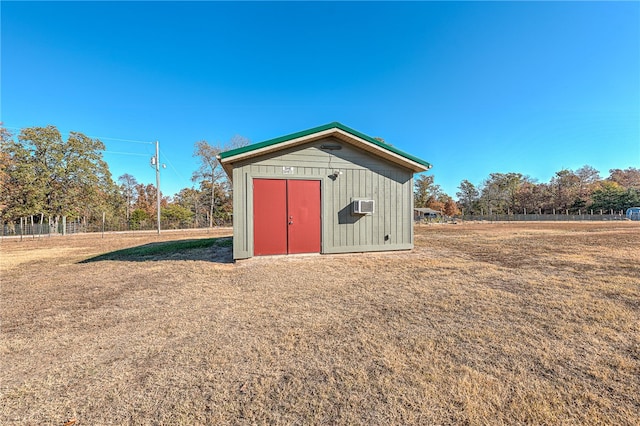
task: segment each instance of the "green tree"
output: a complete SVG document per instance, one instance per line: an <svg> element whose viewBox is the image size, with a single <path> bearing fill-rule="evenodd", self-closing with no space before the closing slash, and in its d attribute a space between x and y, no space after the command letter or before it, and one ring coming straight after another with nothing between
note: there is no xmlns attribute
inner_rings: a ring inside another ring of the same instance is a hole
<svg viewBox="0 0 640 426"><path fill-rule="evenodd" d="M521 174L512 172L510 173L491 173L488 179L483 182L480 199L487 211L491 213L503 213L516 212L520 211L518 203L518 193L523 183L529 179Z"/></svg>
<svg viewBox="0 0 640 426"><path fill-rule="evenodd" d="M174 202L179 205L190 210L193 214L194 226L198 227L200 223L198 218L205 215L202 212L203 201L202 203L203 194L198 189L192 188L182 188L174 197Z"/></svg>
<svg viewBox="0 0 640 426"><path fill-rule="evenodd" d="M473 212L474 208L478 201L479 193L478 189L469 181L465 179L460 184L458 188L460 190L455 194L458 198L458 202L464 211L465 214L469 214Z"/></svg>
<svg viewBox="0 0 640 426"><path fill-rule="evenodd" d="M9 179L9 170L13 165L13 160L5 148L6 144L12 139L12 134L5 128L1 126L0 122L0 190L5 187L8 183ZM2 200L0 200L0 206L2 206Z"/></svg>
<svg viewBox="0 0 640 426"><path fill-rule="evenodd" d="M609 210L619 211L623 211L630 207L632 207L640 205L640 195L638 191L633 188L625 188L616 182L610 181L602 181L599 188L594 191L592 195L593 199L592 209L596 210L611 211Z"/></svg>
<svg viewBox="0 0 640 426"><path fill-rule="evenodd" d="M43 211L44 203L44 194L43 189L39 183L39 178L32 153L22 144L14 140L9 132L3 131L0 152L3 160L0 169L0 173L2 180L2 186L0 186L0 208L3 221L10 222L22 217L34 215Z"/></svg>
<svg viewBox="0 0 640 426"><path fill-rule="evenodd" d="M111 222L115 220L120 221L126 213L125 201L121 195L117 186L114 181L112 189L110 192L105 193L101 203L98 207L97 211L99 212L101 210L106 213L106 219Z"/></svg>
<svg viewBox="0 0 640 426"><path fill-rule="evenodd" d="M113 195L114 185L107 165L102 158L102 152L105 148L101 141L90 138L78 132L71 132L65 142L55 126L22 128L17 142L12 140L4 144L3 149L13 161L15 167L9 171L11 185L4 193L8 211L15 211L7 216L42 213L56 219L66 216L73 218L82 217L86 220L88 216L101 210L104 205L105 197Z"/></svg>
<svg viewBox="0 0 640 426"><path fill-rule="evenodd" d="M434 183L434 175L421 175L415 180L414 187L414 206L417 208L429 207L437 210L441 210L443 206L441 204L434 207L442 193L441 187L437 184ZM434 208L439 207L441 208Z"/></svg>
<svg viewBox="0 0 640 426"><path fill-rule="evenodd" d="M161 219L164 221L170 222L175 225L185 225L190 223L193 216L193 212L189 209L182 206L178 204L172 203L161 209Z"/></svg>
<svg viewBox="0 0 640 426"><path fill-rule="evenodd" d="M149 220L151 216L143 209L136 209L131 212L129 221L131 229L140 229L141 224Z"/></svg>

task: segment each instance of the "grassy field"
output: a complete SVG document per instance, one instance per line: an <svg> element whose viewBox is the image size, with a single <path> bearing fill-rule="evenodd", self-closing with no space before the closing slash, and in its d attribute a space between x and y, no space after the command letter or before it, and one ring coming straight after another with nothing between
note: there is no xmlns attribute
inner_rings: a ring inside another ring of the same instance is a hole
<svg viewBox="0 0 640 426"><path fill-rule="evenodd" d="M62 424L73 419L76 425L125 424L589 424L636 425L640 423L640 223L533 223L440 225L416 227L415 250L395 253L257 258L232 264L228 229L209 232L91 236L76 236L0 242L1 257L0 424Z"/></svg>

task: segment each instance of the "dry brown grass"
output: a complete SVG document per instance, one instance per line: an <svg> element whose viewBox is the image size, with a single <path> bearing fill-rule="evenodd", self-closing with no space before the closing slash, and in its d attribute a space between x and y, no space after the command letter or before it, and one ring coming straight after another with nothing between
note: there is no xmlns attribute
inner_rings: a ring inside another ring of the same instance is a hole
<svg viewBox="0 0 640 426"><path fill-rule="evenodd" d="M230 265L228 246L186 250L177 254L81 262L104 253L154 242L230 235L229 229L216 234L109 235L104 239L78 236L25 241L5 240L0 243L2 270L0 424L61 424L73 417L80 424L639 424L640 418L640 223L545 223L541 224L472 224L416 227L416 249L408 252L351 255L257 258Z"/></svg>

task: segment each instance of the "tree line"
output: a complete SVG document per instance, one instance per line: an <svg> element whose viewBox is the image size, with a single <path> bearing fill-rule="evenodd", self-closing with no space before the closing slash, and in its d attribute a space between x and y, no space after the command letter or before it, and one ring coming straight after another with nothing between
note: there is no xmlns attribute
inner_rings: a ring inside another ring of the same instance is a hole
<svg viewBox="0 0 640 426"><path fill-rule="evenodd" d="M505 173L492 173L477 186L468 180L463 180L458 187L456 203L449 195L442 192L439 185L435 184L433 176L423 175L415 181L415 206L430 207L450 216L462 213L466 215L517 214L578 214L620 212L632 207L640 206L640 169L632 167L625 169L610 169L608 177L602 178L599 171L587 164L576 170L563 169L555 173L548 183L540 183L535 179L515 172Z"/></svg>
<svg viewBox="0 0 640 426"><path fill-rule="evenodd" d="M79 132L71 132L65 141L56 126L23 128L16 137L5 128L0 127L0 219L5 225L29 220L33 224L48 224L51 229L58 229L61 222L77 221L85 226L105 221L109 223L123 222L127 230L153 226L157 212L156 185L139 183L133 174L125 173L114 180L102 154L106 147L99 139L91 138ZM161 220L172 227L209 226L230 222L232 206L230 184L216 157L221 151L247 145L249 140L241 136L236 136L223 146L213 145L204 140L194 143L194 155L198 160L199 166L192 176L193 187L184 188L172 197L161 196Z"/></svg>
<svg viewBox="0 0 640 426"><path fill-rule="evenodd" d="M55 126L23 128L16 137L0 125L0 219L4 224L22 222L27 220L57 229L61 221L76 221L85 225L106 221L110 223L122 221L128 229L153 226L157 211L155 185L139 183L133 174L125 173L114 180L102 155L106 147L99 139L91 138L79 132L71 132L65 140ZM466 215L579 213L621 211L640 205L640 168L610 169L609 174L604 180L597 169L586 165L576 170L563 169L555 173L547 184L518 173L492 173L477 186L465 179L461 182L455 200L443 191L433 175L422 175L415 180L414 207L429 207L451 217L461 213ZM198 159L198 169L192 173L193 186L181 190L172 197L161 196L161 219L171 227L214 226L221 223L229 223L232 215L232 193L229 181L216 157L222 151L247 145L248 138L237 136L222 146L211 144L204 140L195 142L193 155Z"/></svg>

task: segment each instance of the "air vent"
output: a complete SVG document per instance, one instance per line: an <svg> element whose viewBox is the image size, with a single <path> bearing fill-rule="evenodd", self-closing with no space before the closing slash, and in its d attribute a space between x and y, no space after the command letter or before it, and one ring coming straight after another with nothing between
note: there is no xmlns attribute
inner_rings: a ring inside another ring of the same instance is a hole
<svg viewBox="0 0 640 426"><path fill-rule="evenodd" d="M353 209L353 213L358 214L369 215L374 213L374 200L356 200L352 202Z"/></svg>
<svg viewBox="0 0 640 426"><path fill-rule="evenodd" d="M342 148L342 146L337 144L323 144L319 147L323 150L341 150Z"/></svg>

